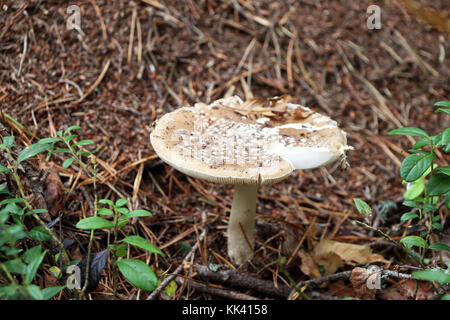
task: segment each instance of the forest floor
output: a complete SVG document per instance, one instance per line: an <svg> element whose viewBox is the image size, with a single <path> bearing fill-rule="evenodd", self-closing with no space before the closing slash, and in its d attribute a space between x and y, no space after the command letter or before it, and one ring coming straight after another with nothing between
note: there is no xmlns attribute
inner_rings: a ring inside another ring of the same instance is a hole
<svg viewBox="0 0 450 320"><path fill-rule="evenodd" d="M55 136L56 131L74 125L81 126L80 139L92 139L96 145L87 148L97 159L100 179L96 191L99 199L129 198L129 209L147 209L154 217L137 220L122 230L123 235L138 234L148 239L165 253L165 258L130 248L128 256L146 261L157 272L169 275L183 264L173 288L157 299L203 299L302 298L291 285L337 273L336 278L305 287L304 294L317 299L355 297L375 299L412 299L415 281L391 277L383 290L367 292L348 280L350 269L371 264L408 275L412 261L380 235L354 222L363 219L354 207L353 198L360 198L375 208L372 223L396 240L408 234L409 223L400 223L400 215L409 210L402 205L405 188L398 171L412 141L404 137L386 135L388 131L403 126L416 126L435 134L449 126L448 119L433 113L433 103L450 98L450 49L449 34L419 20L406 9L401 0L381 1L381 30L371 30L366 27L368 1L261 1L239 0L219 1L105 0L73 1L81 10L81 30L68 30L68 1L0 1L0 110L10 116L0 118L4 127L15 134L22 147L34 142L33 135L41 138ZM226 230L232 197L232 187L190 178L166 165L155 154L149 140L153 121L181 106L204 102L235 94L243 98L277 96L287 92L301 103L333 118L348 135L348 144L355 148L348 152L349 169L342 170L339 162L317 170L299 171L280 183L258 189L255 259L240 268L231 265L226 252ZM82 218L93 214L94 191L91 179L82 173L76 163L66 170L61 167L66 157L55 155L48 164L42 156L34 163L37 167L57 173L69 195L46 201L50 214L42 219L51 220L61 216L61 239L76 239L75 243L67 249L73 260L83 259L90 235L76 231L75 224ZM104 273L96 290L89 295L93 299L106 299L112 295L112 274L109 267ZM119 283L120 299L145 299L151 294L139 290L124 280ZM236 281L214 278L210 269L218 267L224 272L237 269L241 277ZM447 0L426 1L448 19L450 14ZM105 249L111 238L100 235L94 241L94 253ZM418 297L427 299L435 295L430 285L421 282ZM348 254L345 258L332 252L335 244ZM197 242L198 248L188 261L182 261ZM70 299L72 295L65 290L57 299ZM40 283L45 286L47 272L40 273ZM442 154L437 161L443 165L449 161ZM15 119L28 130L22 129L10 119ZM443 229L450 233L448 222Z"/></svg>

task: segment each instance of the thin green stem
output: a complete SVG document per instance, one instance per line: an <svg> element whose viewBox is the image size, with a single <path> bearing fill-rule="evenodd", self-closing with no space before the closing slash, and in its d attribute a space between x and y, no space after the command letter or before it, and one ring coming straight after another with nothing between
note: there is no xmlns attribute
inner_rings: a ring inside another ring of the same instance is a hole
<svg viewBox="0 0 450 320"><path fill-rule="evenodd" d="M85 281L82 289L80 294L82 298L88 285L89 279L90 268L92 247L94 236L94 230L91 230L89 242L88 246L87 261L85 276ZM96 217L98 213L98 199L96 189L97 166L97 165L96 161L95 163L94 161L93 168L93 177L94 199L94 216Z"/></svg>

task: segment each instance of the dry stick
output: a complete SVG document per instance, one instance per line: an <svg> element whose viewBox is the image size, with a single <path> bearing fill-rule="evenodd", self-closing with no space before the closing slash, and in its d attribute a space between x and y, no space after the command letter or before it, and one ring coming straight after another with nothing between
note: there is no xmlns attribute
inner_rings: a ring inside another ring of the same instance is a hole
<svg viewBox="0 0 450 320"><path fill-rule="evenodd" d="M162 291L182 270L186 262L188 262L190 259L195 253L197 249L199 244L203 239L206 233L206 229L204 227L203 230L199 238L199 239L191 249L182 262L176 269L173 273L163 280L159 286L147 297L147 300L152 300L156 299Z"/></svg>
<svg viewBox="0 0 450 320"><path fill-rule="evenodd" d="M191 287L198 291L199 291L217 296L220 296L228 299L241 300L260 300L257 298L244 294L232 291L219 288L213 287L200 283L180 277L177 277L176 281L180 284L188 283Z"/></svg>
<svg viewBox="0 0 450 320"><path fill-rule="evenodd" d="M245 287L276 296L284 297L288 296L291 290L290 288L284 285L278 286L278 288L274 287L274 285L272 281L258 279L250 275L241 273L237 271L231 269L223 271L212 271L206 266L195 264L195 269L200 277L204 277L211 280L223 282L234 285Z"/></svg>

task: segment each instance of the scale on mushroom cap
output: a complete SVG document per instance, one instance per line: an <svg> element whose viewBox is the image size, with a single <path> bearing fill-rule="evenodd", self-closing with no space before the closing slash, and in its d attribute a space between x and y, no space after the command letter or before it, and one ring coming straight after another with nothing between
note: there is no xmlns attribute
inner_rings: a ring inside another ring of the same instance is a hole
<svg viewBox="0 0 450 320"><path fill-rule="evenodd" d="M241 265L250 259L253 251L254 241L255 215L258 185L272 184L288 177L296 169L310 169L324 166L346 156L344 152L353 148L347 146L346 133L339 129L335 121L308 108L292 102L292 97L285 95L268 99L256 98L244 102L237 96L217 100L208 105L199 102L192 107L183 107L165 115L158 120L150 137L151 143L155 151L162 160L185 174L212 182L226 184L233 184L235 188L228 229L228 254L234 263Z"/></svg>

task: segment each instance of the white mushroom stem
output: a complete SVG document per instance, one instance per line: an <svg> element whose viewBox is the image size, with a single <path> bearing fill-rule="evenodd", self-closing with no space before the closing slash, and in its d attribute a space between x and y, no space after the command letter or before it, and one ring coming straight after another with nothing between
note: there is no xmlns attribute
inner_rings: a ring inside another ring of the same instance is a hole
<svg viewBox="0 0 450 320"><path fill-rule="evenodd" d="M234 194L231 211L228 229L228 254L232 261L238 265L242 265L250 259L253 253L254 241L255 221L257 194L258 185L235 185Z"/></svg>

